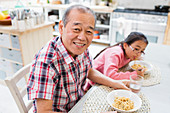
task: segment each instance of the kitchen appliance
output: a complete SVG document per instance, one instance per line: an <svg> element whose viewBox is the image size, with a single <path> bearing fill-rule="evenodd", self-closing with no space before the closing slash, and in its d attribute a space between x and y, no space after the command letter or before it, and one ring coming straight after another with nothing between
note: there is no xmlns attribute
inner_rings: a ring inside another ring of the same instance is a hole
<svg viewBox="0 0 170 113"><path fill-rule="evenodd" d="M162 11L160 6L155 7L155 9L140 9L122 8L118 8L112 13L111 24L111 33L110 37L111 41L110 45L112 45L123 40L127 37L129 33L133 31L142 32L146 36L149 42L154 43L158 43L162 44L163 42L165 32L167 21L169 9L168 10L164 8L163 9Z"/></svg>
<svg viewBox="0 0 170 113"><path fill-rule="evenodd" d="M170 12L170 6L161 5L157 5L156 7L155 5L155 10L161 12Z"/></svg>

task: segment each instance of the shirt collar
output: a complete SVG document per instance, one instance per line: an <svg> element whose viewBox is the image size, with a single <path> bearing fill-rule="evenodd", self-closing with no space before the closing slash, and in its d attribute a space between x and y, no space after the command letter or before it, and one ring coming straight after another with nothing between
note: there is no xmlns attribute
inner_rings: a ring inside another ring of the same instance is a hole
<svg viewBox="0 0 170 113"><path fill-rule="evenodd" d="M61 37L59 37L57 41L57 47L60 52L64 58L64 59L67 64L71 64L70 63L75 61L73 57L69 54L68 53L68 52L64 46L61 40ZM77 56L76 59L77 60L83 59L82 58L84 53L82 54Z"/></svg>

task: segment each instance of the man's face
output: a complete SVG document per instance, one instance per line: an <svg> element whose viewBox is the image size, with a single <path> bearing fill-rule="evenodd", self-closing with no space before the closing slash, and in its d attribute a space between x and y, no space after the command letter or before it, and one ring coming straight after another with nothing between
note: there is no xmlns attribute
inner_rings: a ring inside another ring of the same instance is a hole
<svg viewBox="0 0 170 113"><path fill-rule="evenodd" d="M82 13L75 9L74 9L70 12L69 16L69 20L65 27L62 21L60 21L59 25L59 29L62 39L62 41L69 54L73 57L74 57L81 54L88 48L92 41L94 32L95 20L94 16L92 14L86 13Z"/></svg>

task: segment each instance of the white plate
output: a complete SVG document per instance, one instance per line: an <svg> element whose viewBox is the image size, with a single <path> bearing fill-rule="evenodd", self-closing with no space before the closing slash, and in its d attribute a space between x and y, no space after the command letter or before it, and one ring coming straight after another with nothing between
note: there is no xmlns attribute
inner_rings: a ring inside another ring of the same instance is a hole
<svg viewBox="0 0 170 113"><path fill-rule="evenodd" d="M136 70L131 67L135 64L139 64L146 67L147 69L145 72L145 74L150 73L152 69L152 68L151 64L148 63L144 61L140 60L135 60L137 61L131 61L129 64L130 68L134 70Z"/></svg>
<svg viewBox="0 0 170 113"><path fill-rule="evenodd" d="M117 111L123 113L128 113L133 112L137 110L141 107L142 103L142 101L140 97L136 94L130 91L126 90L114 90L108 94L107 97L107 102ZM118 108L113 107L114 100L116 96L120 97L124 97L128 98L132 101L134 102L134 108L128 111L118 109Z"/></svg>

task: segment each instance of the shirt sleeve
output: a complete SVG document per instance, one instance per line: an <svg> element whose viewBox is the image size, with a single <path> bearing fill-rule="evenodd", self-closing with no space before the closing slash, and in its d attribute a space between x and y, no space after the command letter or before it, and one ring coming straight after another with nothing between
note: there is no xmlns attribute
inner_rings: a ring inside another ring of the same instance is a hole
<svg viewBox="0 0 170 113"><path fill-rule="evenodd" d="M52 100L54 87L56 85L53 82L54 70L50 67L51 66L42 62L37 62L33 67L30 74L32 74L29 76L32 76L30 82L29 80L28 91L28 95L29 99L30 99L34 100L32 99L39 98L48 99Z"/></svg>
<svg viewBox="0 0 170 113"><path fill-rule="evenodd" d="M89 71L93 66L93 60L92 56L87 48L86 58L87 56L88 61L86 62L90 62L88 64L89 69L88 67Z"/></svg>
<svg viewBox="0 0 170 113"><path fill-rule="evenodd" d="M125 72L118 72L119 69L118 66L120 62L120 60L122 60L120 56L121 55L116 54L112 54L108 55L110 53L108 53L106 58L108 59L105 59L104 68L104 75L105 75L113 79L118 80L126 79L130 79L130 75L134 74L138 74L137 73L136 71L130 72L129 71Z"/></svg>

